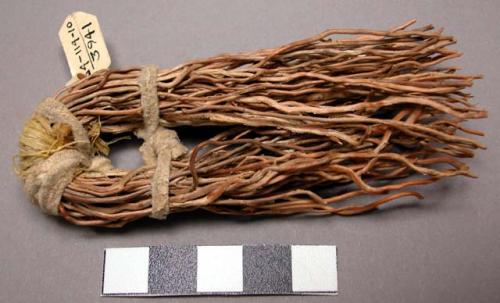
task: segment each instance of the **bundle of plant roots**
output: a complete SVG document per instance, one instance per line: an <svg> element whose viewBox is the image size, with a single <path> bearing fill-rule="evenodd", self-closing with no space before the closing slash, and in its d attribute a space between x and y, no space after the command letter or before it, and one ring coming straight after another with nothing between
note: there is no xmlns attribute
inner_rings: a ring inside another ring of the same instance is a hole
<svg viewBox="0 0 500 303"><path fill-rule="evenodd" d="M80 225L115 227L146 217L165 218L167 214L198 209L222 215L288 215L301 213L351 215L370 211L385 203L407 196L422 198L414 189L454 175L474 176L460 159L473 156L475 148L485 148L469 135L483 135L462 125L465 120L487 117L486 111L471 103L469 94L463 91L480 76L459 74L456 67L442 65L444 61L458 57L458 51L447 48L456 41L430 25L411 29L414 21L389 30L332 29L315 36L279 47L245 53L229 54L193 61L168 69L160 69L150 66L120 70L103 70L67 86L40 104L21 134L17 168L28 194L46 212ZM141 150L145 160L145 166L132 170L114 168L107 157L109 142L132 132L145 140ZM224 126L220 133L188 150L179 142L174 130L178 126L189 126L197 132L210 125Z"/></svg>

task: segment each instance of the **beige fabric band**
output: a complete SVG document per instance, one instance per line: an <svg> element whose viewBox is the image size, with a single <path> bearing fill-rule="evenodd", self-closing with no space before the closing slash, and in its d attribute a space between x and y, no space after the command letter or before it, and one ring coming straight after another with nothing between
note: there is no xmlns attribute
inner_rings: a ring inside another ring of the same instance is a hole
<svg viewBox="0 0 500 303"><path fill-rule="evenodd" d="M179 139L175 131L166 129L160 126L159 104L157 90L157 67L150 65L144 68L141 75L138 80L141 94L141 103L143 110L143 119L144 127L136 132L136 135L145 140L140 149L146 165L156 166L155 172L151 181L152 211L150 217L158 219L165 219L169 212L169 181L171 160L179 157L187 152L187 148L181 144Z"/></svg>
<svg viewBox="0 0 500 303"><path fill-rule="evenodd" d="M75 142L74 149L63 149L54 153L51 156L30 168L27 174L24 185L24 190L29 194L33 201L38 204L43 211L52 215L58 215L58 210L61 198L65 188L73 179L75 175L82 166L87 167L90 165L90 158L91 146L86 131L77 118L60 102L52 98L47 98L39 104L35 113L43 116L53 123L63 123L69 125L72 130Z"/></svg>

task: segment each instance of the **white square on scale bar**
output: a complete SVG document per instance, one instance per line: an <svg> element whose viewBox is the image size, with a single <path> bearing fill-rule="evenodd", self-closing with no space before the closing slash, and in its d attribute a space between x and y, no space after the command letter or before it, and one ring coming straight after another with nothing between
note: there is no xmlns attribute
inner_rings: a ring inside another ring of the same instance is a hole
<svg viewBox="0 0 500 303"><path fill-rule="evenodd" d="M149 250L149 247L134 247L132 248L108 248L105 252L103 288L103 294L123 294L148 293Z"/></svg>
<svg viewBox="0 0 500 303"><path fill-rule="evenodd" d="M295 292L307 292L316 293L337 292L338 288L337 281L337 265L336 246L326 245L292 245L291 249L292 265L292 290Z"/></svg>
<svg viewBox="0 0 500 303"><path fill-rule="evenodd" d="M197 292L243 292L243 273L242 246L197 246Z"/></svg>

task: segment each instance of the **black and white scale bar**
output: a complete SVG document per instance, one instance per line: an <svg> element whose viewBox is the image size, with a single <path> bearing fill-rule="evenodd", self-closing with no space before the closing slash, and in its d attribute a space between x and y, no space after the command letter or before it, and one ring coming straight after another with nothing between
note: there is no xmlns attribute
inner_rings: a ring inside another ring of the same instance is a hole
<svg viewBox="0 0 500 303"><path fill-rule="evenodd" d="M105 250L104 256L102 296L182 296L205 295L298 295L305 294L332 295L337 293L337 259L336 246L328 245L281 245L201 246L161 246L122 248L109 248Z"/></svg>

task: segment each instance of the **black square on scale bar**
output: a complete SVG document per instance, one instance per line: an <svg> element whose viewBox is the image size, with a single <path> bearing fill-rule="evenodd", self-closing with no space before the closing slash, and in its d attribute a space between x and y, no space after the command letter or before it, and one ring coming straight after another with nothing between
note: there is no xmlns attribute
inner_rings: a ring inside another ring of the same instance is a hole
<svg viewBox="0 0 500 303"><path fill-rule="evenodd" d="M255 245L245 246L243 248L243 289L245 294L267 294L288 293L292 293L291 249L289 245Z"/></svg>
<svg viewBox="0 0 500 303"><path fill-rule="evenodd" d="M197 248L194 246L154 246L150 247L149 280L149 294L187 295L196 293L197 267Z"/></svg>

